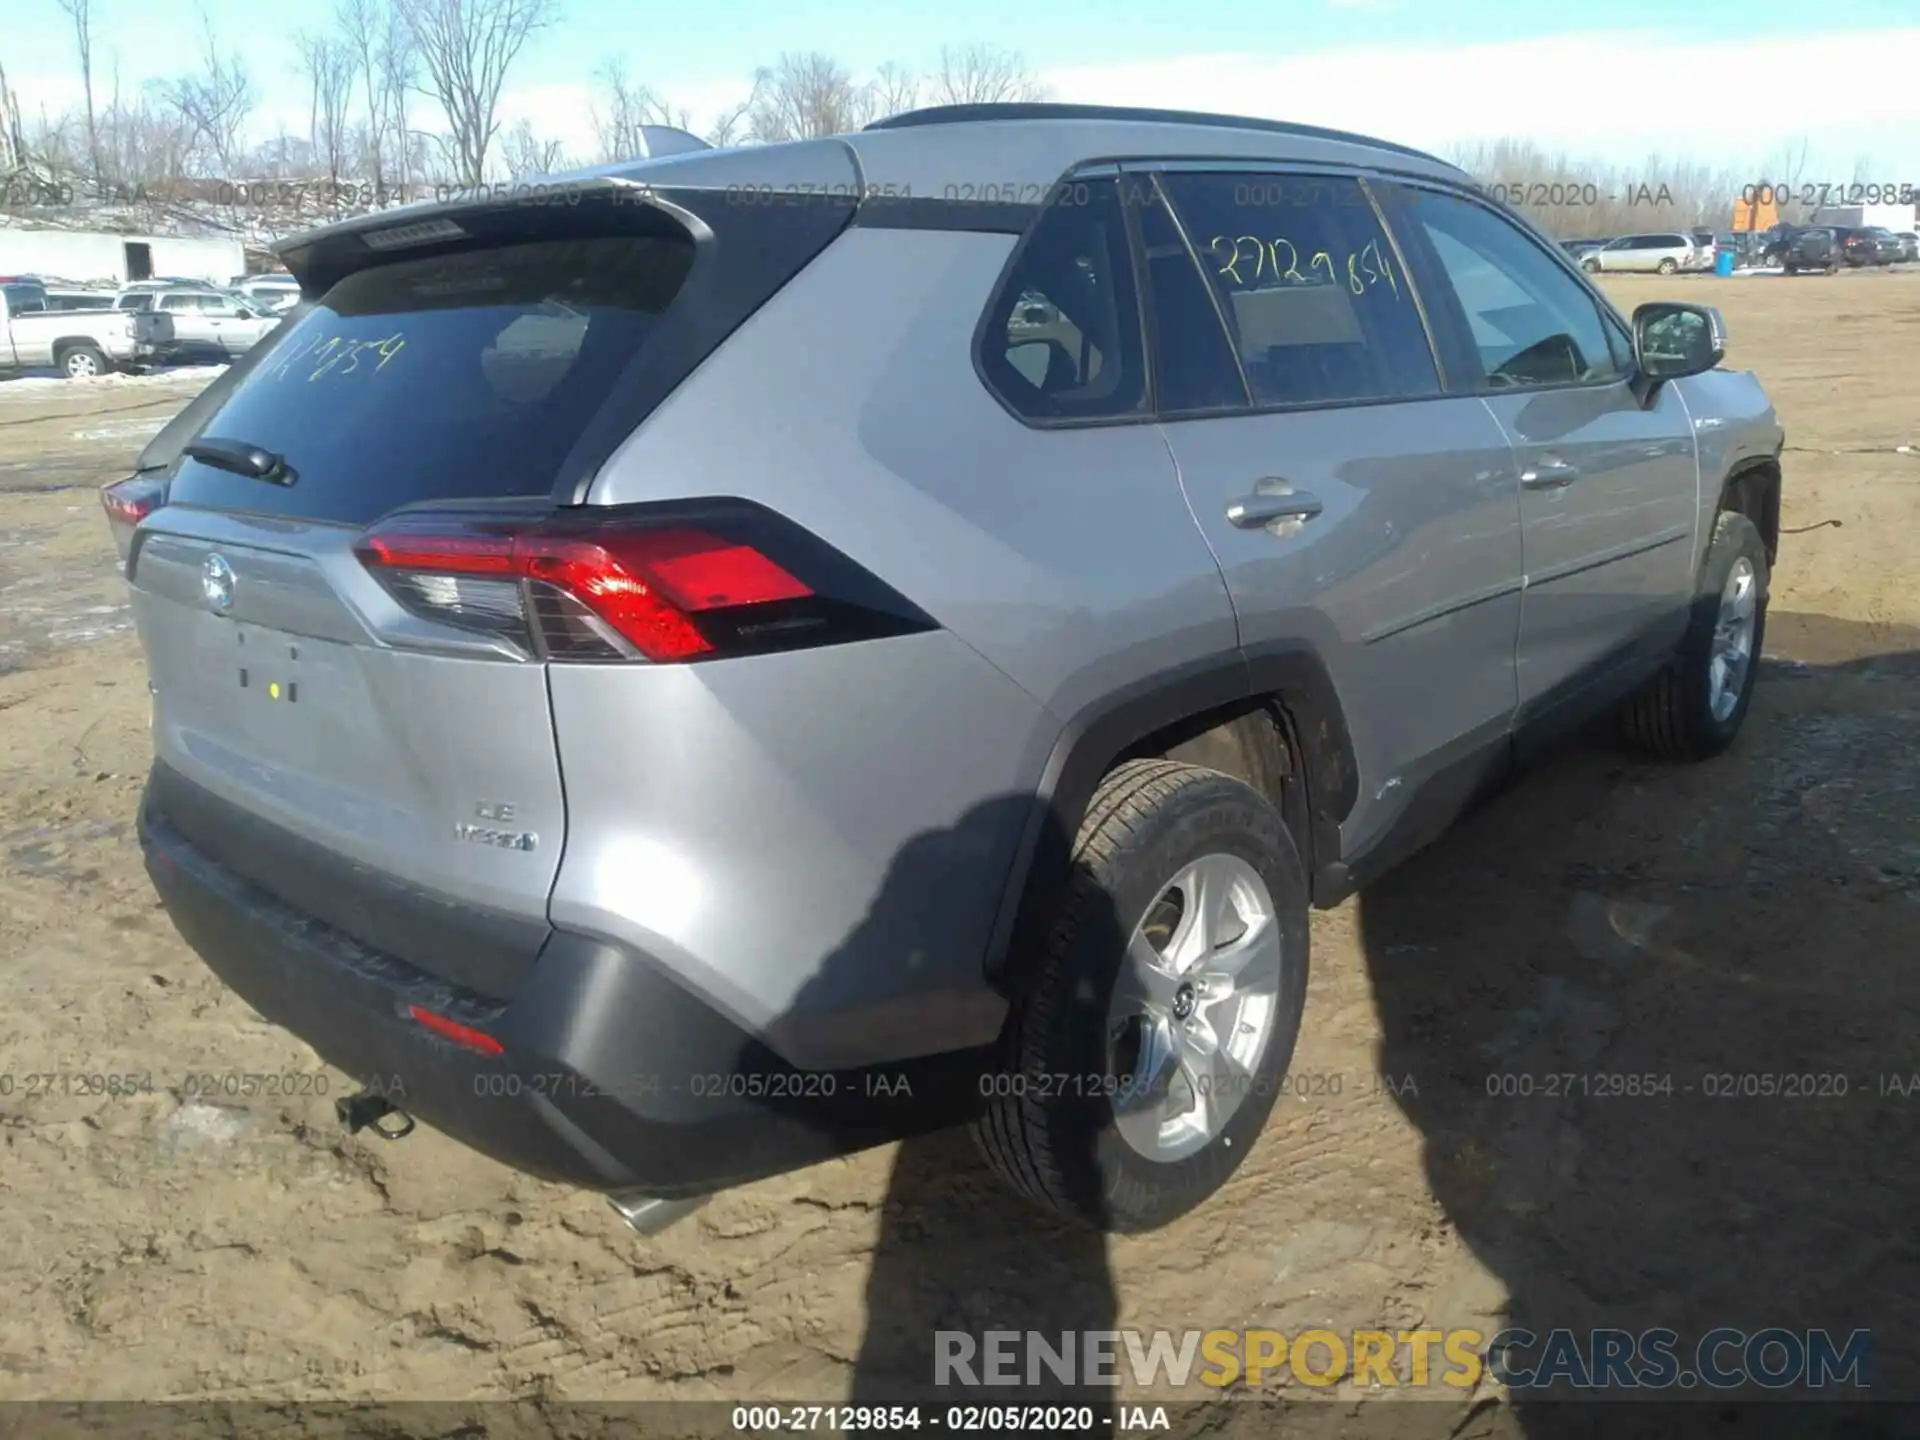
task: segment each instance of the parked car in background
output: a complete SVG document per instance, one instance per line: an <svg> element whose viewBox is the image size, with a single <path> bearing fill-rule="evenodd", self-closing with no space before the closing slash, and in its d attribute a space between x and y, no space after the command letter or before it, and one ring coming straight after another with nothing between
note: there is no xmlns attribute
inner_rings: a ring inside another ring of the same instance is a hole
<svg viewBox="0 0 1920 1440"><path fill-rule="evenodd" d="M160 357L169 325L163 317L102 309L67 311L48 308L43 291L10 284L0 286L0 372L53 367L72 379L92 378L115 370L136 368ZM26 308L15 309L14 295L19 294Z"/></svg>
<svg viewBox="0 0 1920 1440"><path fill-rule="evenodd" d="M227 287L263 314L276 314L290 308L298 302L300 293L298 282L289 274L267 274L240 278Z"/></svg>
<svg viewBox="0 0 1920 1440"><path fill-rule="evenodd" d="M1888 228L1881 226L1865 226L1859 233L1873 244L1874 250L1873 264L1892 265L1904 259L1904 247L1898 236Z"/></svg>
<svg viewBox="0 0 1920 1440"><path fill-rule="evenodd" d="M1668 274L1697 267L1699 251L1690 236L1679 232L1659 232L1620 237L1583 256L1579 263L1590 272L1653 272Z"/></svg>
<svg viewBox="0 0 1920 1440"><path fill-rule="evenodd" d="M1891 263L1879 240L1866 227L1836 226L1829 227L1836 238L1842 262L1852 268L1862 268Z"/></svg>
<svg viewBox="0 0 1920 1440"><path fill-rule="evenodd" d="M1840 246L1832 229L1825 227L1809 227L1788 232L1775 240L1766 253L1767 263L1778 264L1790 275L1803 271L1816 270L1833 273L1842 261Z"/></svg>
<svg viewBox="0 0 1920 1440"><path fill-rule="evenodd" d="M113 303L115 309L146 310L153 308L156 297L172 291L189 290L199 291L208 288L206 282L162 280L131 281L115 293Z"/></svg>
<svg viewBox="0 0 1920 1440"><path fill-rule="evenodd" d="M0 295L4 295L9 311L15 314L47 309L47 292L42 282L35 278L27 277L12 277L0 281Z"/></svg>
<svg viewBox="0 0 1920 1440"><path fill-rule="evenodd" d="M172 319L172 334L162 358L170 361L215 361L231 359L244 354L279 322L231 294L208 287L195 289L168 289L155 293L151 309Z"/></svg>
<svg viewBox="0 0 1920 1440"><path fill-rule="evenodd" d="M1904 231L1896 233L1895 238L1901 242L1900 261L1912 263L1920 260L1920 232Z"/></svg>
<svg viewBox="0 0 1920 1440"><path fill-rule="evenodd" d="M114 308L114 294L110 291L78 288L50 289L46 291L46 305L49 310L64 311L89 310L108 310Z"/></svg>

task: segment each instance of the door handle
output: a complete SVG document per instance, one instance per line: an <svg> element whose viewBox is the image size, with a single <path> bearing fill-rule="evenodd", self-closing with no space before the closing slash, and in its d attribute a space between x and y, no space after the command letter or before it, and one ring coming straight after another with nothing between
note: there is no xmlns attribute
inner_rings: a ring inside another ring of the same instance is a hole
<svg viewBox="0 0 1920 1440"><path fill-rule="evenodd" d="M1520 482L1524 488L1539 490L1563 488L1579 478L1581 472L1577 467L1563 461L1555 459L1542 461L1521 471Z"/></svg>
<svg viewBox="0 0 1920 1440"><path fill-rule="evenodd" d="M1238 528L1259 529L1277 520L1309 520L1321 514L1324 507L1318 497L1306 492L1277 493L1258 491L1230 502L1226 511L1228 521Z"/></svg>

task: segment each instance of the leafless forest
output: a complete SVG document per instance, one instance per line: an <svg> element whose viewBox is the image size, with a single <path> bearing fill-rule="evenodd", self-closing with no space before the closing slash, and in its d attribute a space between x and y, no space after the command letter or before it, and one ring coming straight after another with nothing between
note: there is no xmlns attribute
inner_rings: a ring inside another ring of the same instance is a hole
<svg viewBox="0 0 1920 1440"><path fill-rule="evenodd" d="M645 152L638 131L647 124L697 129L694 115L674 101L672 87L610 61L591 74L593 153L575 153L525 120L502 123L500 100L525 47L562 18L561 0L336 0L324 23L295 34L296 65L307 117L305 133L260 134L261 87L289 77L256 75L230 42L202 19L193 71L129 88L103 43L117 0L55 0L69 21L81 101L61 113L25 113L6 82L6 53L0 49L0 172L6 210L33 224L97 224L103 206L149 224L169 218L255 231L417 197L437 185L470 185L625 159ZM1515 137L1458 147L1450 157L1530 210L1550 231L1569 237L1673 226L1726 228L1734 202L1756 181L1794 186L1806 168L1806 145L1789 146L1756 176L1685 156L1652 156L1638 166L1603 166ZM704 127L715 144L757 144L835 133L920 105L1053 98L1020 55L986 43L947 46L929 73L889 64L861 77L828 53L788 53L757 69L748 91ZM261 214L290 205L305 215Z"/></svg>

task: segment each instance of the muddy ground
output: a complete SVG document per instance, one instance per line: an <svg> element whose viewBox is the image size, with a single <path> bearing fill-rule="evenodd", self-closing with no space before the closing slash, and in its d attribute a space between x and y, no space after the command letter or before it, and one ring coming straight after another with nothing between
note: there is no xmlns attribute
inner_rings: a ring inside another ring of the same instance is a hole
<svg viewBox="0 0 1920 1440"><path fill-rule="evenodd" d="M1758 699L1735 752L1698 769L1649 766L1597 742L1556 757L1366 895L1314 920L1314 972L1296 1070L1318 1094L1284 1099L1250 1160L1219 1199L1165 1232L1102 1244L1005 1199L957 1135L881 1150L731 1193L653 1241L636 1240L601 1200L521 1178L425 1130L399 1145L341 1137L326 1097L195 1099L190 1074L316 1072L316 1057L223 991L176 936L148 890L130 828L148 752L144 677L95 492L205 377L0 386L0 1071L15 1077L0 1116L0 1398L873 1397L919 1382L932 1329L1476 1325L1873 1329L1880 1394L1920 1395L1920 1089L1901 1095L1920 1053L1920 454L1920 340L1920 273L1612 282L1621 301L1710 295L1729 317L1732 363L1761 373L1790 435L1782 544ZM1486 1391L1422 1406L1422 1432L1560 1434L1549 1409L1486 1404ZM1670 1095L1493 1097L1488 1074L1669 1075ZM1716 1075L1824 1076L1812 1098L1708 1097ZM26 1076L150 1072L157 1093L106 1099Z"/></svg>

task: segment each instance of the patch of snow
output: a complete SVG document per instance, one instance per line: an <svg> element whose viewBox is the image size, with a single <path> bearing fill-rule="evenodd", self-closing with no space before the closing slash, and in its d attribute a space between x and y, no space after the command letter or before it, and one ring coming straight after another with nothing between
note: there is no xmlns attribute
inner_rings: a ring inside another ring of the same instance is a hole
<svg viewBox="0 0 1920 1440"><path fill-rule="evenodd" d="M178 384L204 385L224 372L228 366L224 364L186 366L152 371L136 375L118 372L81 379L71 379L58 375L28 375L0 384L0 399L38 399L50 391L70 389L80 393L102 388L145 388Z"/></svg>
<svg viewBox="0 0 1920 1440"><path fill-rule="evenodd" d="M166 418L115 422L98 428L73 432L71 439L84 441L117 441L149 437L165 427L171 417Z"/></svg>

